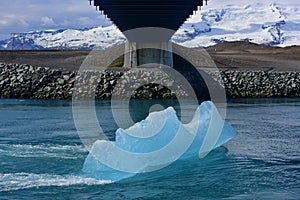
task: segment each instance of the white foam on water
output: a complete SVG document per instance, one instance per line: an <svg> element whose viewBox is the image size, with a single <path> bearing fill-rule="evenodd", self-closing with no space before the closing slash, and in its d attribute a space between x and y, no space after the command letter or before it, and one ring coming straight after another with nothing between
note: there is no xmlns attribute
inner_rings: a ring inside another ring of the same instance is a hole
<svg viewBox="0 0 300 200"><path fill-rule="evenodd" d="M0 192L8 191L12 191L31 188L47 187L54 186L60 186L58 187L77 185L102 185L111 183L111 181L107 180L99 180L91 178L87 178L79 176L73 175L66 175L44 174L22 173L8 173L6 174L0 174Z"/></svg>
<svg viewBox="0 0 300 200"><path fill-rule="evenodd" d="M80 157L85 156L83 155L86 151L83 145L51 145L43 144L39 145L21 144L0 144L0 155L15 157L29 158L36 157L58 157L66 159L77 159Z"/></svg>

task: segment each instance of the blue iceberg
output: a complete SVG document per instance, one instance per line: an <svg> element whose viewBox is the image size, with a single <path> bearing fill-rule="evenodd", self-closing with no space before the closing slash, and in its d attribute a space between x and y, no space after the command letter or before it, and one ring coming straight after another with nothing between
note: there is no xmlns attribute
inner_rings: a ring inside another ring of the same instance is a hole
<svg viewBox="0 0 300 200"><path fill-rule="evenodd" d="M150 113L148 117L144 120L135 124L131 127L125 130L120 128L116 131L116 141L99 140L94 143L84 163L83 170L86 176L103 180L118 181L132 176L138 173L143 173L150 172L164 168L177 160L182 160L195 157L203 158L212 150L222 145L238 134L230 124L224 121L211 101L205 101L197 109L191 121L187 124L181 123L176 114L175 108L169 107L162 111Z"/></svg>

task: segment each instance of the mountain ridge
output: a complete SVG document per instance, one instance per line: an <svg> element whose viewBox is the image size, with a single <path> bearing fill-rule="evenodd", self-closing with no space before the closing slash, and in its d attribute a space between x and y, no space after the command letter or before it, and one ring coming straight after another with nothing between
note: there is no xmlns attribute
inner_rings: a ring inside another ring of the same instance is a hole
<svg viewBox="0 0 300 200"><path fill-rule="evenodd" d="M172 38L172 42L188 47L209 47L222 42L239 41L244 41L266 46L278 46L283 47L287 46L300 45L300 6L296 7L292 4L285 5L278 3L262 3L257 0L245 5L230 4L222 5L218 5L217 1L213 2L213 8L206 8L198 12L191 18L184 23ZM33 50L58 49L84 50L101 49L106 49L125 42L125 37L114 25L97 27L78 29L62 29L54 30L34 31L16 34L5 40L0 41L0 50L14 50L18 49Z"/></svg>

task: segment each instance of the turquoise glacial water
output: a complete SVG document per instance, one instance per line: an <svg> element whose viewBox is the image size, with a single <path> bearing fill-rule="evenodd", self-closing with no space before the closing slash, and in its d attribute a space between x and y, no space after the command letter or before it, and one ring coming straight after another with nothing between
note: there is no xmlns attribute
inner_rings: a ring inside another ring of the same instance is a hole
<svg viewBox="0 0 300 200"><path fill-rule="evenodd" d="M300 99L245 99L228 102L227 119L240 134L223 146L215 150L203 159L193 159L177 162L159 171L138 175L115 183L111 183L86 177L82 170L83 163L88 154L81 142L77 134L72 115L72 101L7 100L0 100L0 199L300 199ZM112 115L109 101L98 101L96 105L97 115L101 122L102 127L110 139L114 140L114 133L117 127ZM137 101L131 103L131 112L136 121L142 119L148 112L147 102ZM125 112L119 109L120 113Z"/></svg>

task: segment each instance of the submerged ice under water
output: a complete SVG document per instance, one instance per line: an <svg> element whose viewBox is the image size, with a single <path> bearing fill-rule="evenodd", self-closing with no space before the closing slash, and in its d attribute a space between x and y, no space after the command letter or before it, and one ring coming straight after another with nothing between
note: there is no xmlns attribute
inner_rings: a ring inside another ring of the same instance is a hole
<svg viewBox="0 0 300 200"><path fill-rule="evenodd" d="M192 119L187 125L180 122L173 107L170 107L162 111L150 113L148 117L144 120L135 124L131 127L125 130L120 128L116 131L116 141L99 140L94 143L89 154L86 159L83 168L85 176L102 180L117 181L133 176L138 173L142 173L154 171L160 169L169 165L177 160L183 160L197 157L202 158L206 156L210 151L220 146L228 141L238 134L230 124L224 121L220 115L212 102L208 101L202 103L197 109Z"/></svg>

